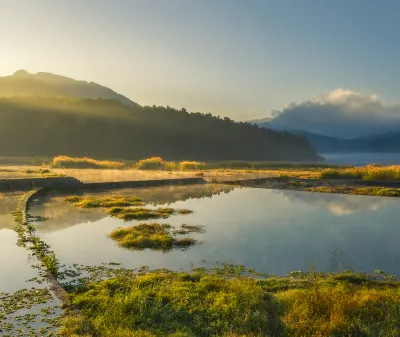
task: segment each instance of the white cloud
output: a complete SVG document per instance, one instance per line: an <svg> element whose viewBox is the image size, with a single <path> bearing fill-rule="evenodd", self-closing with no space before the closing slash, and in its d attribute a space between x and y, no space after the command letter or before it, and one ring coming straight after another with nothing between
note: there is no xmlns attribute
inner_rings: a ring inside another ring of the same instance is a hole
<svg viewBox="0 0 400 337"><path fill-rule="evenodd" d="M400 105L393 105L385 104L377 95L371 94L363 94L347 89L338 88L329 93L298 103L292 103L286 106L277 116L271 124L274 128L292 130L302 130L324 134L332 136L337 136L349 138L393 131L398 131L400 124Z"/></svg>

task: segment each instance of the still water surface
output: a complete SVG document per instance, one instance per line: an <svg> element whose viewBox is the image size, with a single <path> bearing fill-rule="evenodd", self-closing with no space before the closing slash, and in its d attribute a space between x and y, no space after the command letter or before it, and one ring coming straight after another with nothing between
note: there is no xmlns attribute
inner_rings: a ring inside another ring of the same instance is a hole
<svg viewBox="0 0 400 337"><path fill-rule="evenodd" d="M129 195L137 195L156 204L193 210L194 214L176 216L160 221L176 226L183 224L202 225L207 229L205 233L192 236L205 242L186 251L176 250L166 253L148 250L140 251L130 251L119 247L107 236L114 228L134 225L136 221L125 223L121 220L108 217L100 210L81 210L64 201L62 197L52 197L45 203L32 207L30 214L51 217L48 221L38 223L38 233L54 250L61 263L69 265L74 264L96 265L106 262L120 262L125 267L148 266L152 268L187 269L205 259L211 266L216 261L245 265L263 272L279 275L285 275L294 270L308 271L308 260L319 271L340 271L346 269L369 272L379 269L396 274L400 274L400 252L398 245L400 227L397 221L400 217L400 200L393 198L339 195L251 188L234 188L230 186L207 185L183 187L123 190L117 193Z"/></svg>
<svg viewBox="0 0 400 337"><path fill-rule="evenodd" d="M12 292L21 289L38 285L35 283L25 281L37 276L37 271L31 267L31 263L29 254L27 250L17 246L17 233L13 230L14 224L13 213L17 205L20 194L9 193L5 194L0 194L0 292Z"/></svg>

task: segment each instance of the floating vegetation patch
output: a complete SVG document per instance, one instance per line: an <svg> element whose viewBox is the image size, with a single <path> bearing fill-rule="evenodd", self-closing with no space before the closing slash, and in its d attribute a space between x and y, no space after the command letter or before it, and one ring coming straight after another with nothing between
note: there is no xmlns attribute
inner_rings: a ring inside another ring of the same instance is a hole
<svg viewBox="0 0 400 337"><path fill-rule="evenodd" d="M340 186L316 186L318 187L306 188L305 191L327 193L336 193L356 195L368 195L372 196L393 197L400 197L400 188L373 187L362 187Z"/></svg>
<svg viewBox="0 0 400 337"><path fill-rule="evenodd" d="M60 323L60 310L55 301L51 293L46 289L41 289L34 288L30 289L23 289L13 293L0 293L0 335L4 337L9 336L55 336Z"/></svg>
<svg viewBox="0 0 400 337"><path fill-rule="evenodd" d="M168 251L174 248L186 248L192 245L199 243L199 241L192 238L180 238L174 237L175 232L171 226L167 224L152 223L150 224L141 224L127 228L116 228L110 235L110 237L117 242L119 246L134 250L142 250L147 248L157 250ZM178 233L181 234L187 234L192 231L185 229L186 233Z"/></svg>
<svg viewBox="0 0 400 337"><path fill-rule="evenodd" d="M133 220L139 220L167 218L173 215L180 214L184 215L185 214L189 214L193 212L185 209L161 208L151 208L137 207L133 208L117 207L111 207L106 213L110 215L122 219L126 221Z"/></svg>
<svg viewBox="0 0 400 337"><path fill-rule="evenodd" d="M66 201L73 203L76 207L85 208L105 208L107 214L127 221L132 220L141 220L167 218L173 215L182 215L191 214L193 211L186 209L175 209L167 207L161 208L146 208L143 200L135 196L128 197L113 195L115 196L107 196L103 197L95 196L70 196L65 198Z"/></svg>
<svg viewBox="0 0 400 337"><path fill-rule="evenodd" d="M98 336L272 336L280 337L325 336L398 336L400 332L400 287L398 281L366 276L362 274L346 273L341 274L303 273L293 273L288 277L277 277L259 274L240 266L227 265L222 268L205 269L198 268L188 272L175 272L166 270L150 271L143 268L137 271L123 269L110 271L106 268L92 271L95 276L87 278L85 283L72 288L68 301L65 306L66 312L61 333L65 336L79 335ZM106 275L111 276L108 280L100 279Z"/></svg>
<svg viewBox="0 0 400 337"><path fill-rule="evenodd" d="M120 207L139 206L143 206L144 202L139 198L135 196L130 197L116 196L107 196L103 197L91 196L70 196L65 198L65 200L72 203L76 206L82 208L103 208Z"/></svg>

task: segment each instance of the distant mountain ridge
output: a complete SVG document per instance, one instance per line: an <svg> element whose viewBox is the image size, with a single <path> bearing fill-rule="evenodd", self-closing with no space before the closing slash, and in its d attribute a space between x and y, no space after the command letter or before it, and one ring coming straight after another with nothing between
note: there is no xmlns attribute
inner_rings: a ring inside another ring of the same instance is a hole
<svg viewBox="0 0 400 337"><path fill-rule="evenodd" d="M44 72L40 72L32 74L24 70L18 70L12 76L0 77L0 97L25 96L40 96L55 97L59 96L64 97L98 99L99 98L116 100L127 106L137 106L139 105L126 97L117 93L111 89L93 82L79 81L66 77Z"/></svg>
<svg viewBox="0 0 400 337"><path fill-rule="evenodd" d="M346 139L337 137L333 137L317 133L307 132L309 131L291 129L277 128L268 121L266 122L257 122L260 120L253 120L248 122L249 123L257 125L264 128L280 131L285 131L301 137L305 137L316 151L319 153L355 153L360 152L369 153L367 152L376 153L400 153L400 132L382 132L381 134L377 134L364 137L359 137L350 139Z"/></svg>
<svg viewBox="0 0 400 337"><path fill-rule="evenodd" d="M269 130L245 123L198 112L189 113L184 109L179 110L168 107L125 105L116 100L61 97L49 97L48 96L17 96L0 98L0 156L43 156L50 157L61 154L72 156L87 156L99 159L129 159L136 160L156 156L160 156L167 160L188 160L211 161L239 160L254 161L299 161L316 162L322 160L305 138L286 133Z"/></svg>

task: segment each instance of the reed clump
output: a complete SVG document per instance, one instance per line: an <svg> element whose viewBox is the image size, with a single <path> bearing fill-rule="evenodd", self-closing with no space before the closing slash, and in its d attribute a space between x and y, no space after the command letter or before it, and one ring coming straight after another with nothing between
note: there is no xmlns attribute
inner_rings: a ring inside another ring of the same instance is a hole
<svg viewBox="0 0 400 337"><path fill-rule="evenodd" d="M125 163L116 161L102 160L96 160L92 158L85 157L81 158L77 158L65 156L58 156L53 159L50 165L56 168L64 168L87 169L121 169L126 168Z"/></svg>

